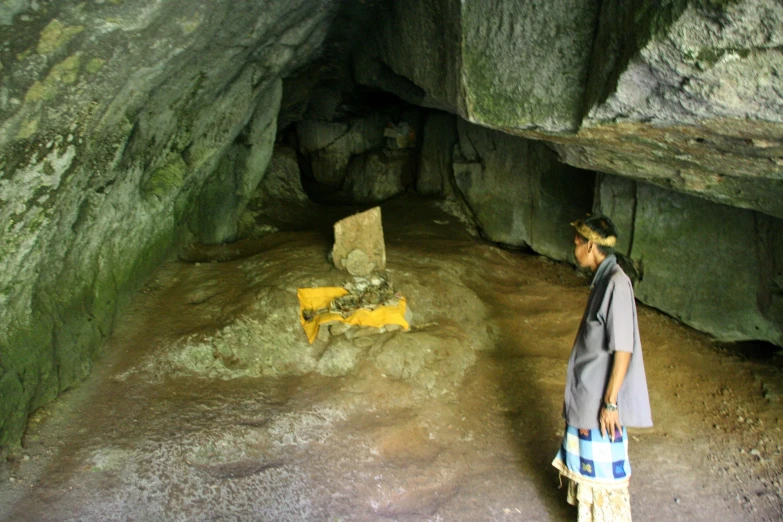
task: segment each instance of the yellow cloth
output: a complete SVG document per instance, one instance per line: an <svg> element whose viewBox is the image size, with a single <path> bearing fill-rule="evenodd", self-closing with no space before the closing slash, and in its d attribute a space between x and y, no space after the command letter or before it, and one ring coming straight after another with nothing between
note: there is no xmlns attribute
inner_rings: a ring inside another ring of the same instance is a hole
<svg viewBox="0 0 783 522"><path fill-rule="evenodd" d="M319 287L315 288L300 288L296 290L300 305L300 321L307 335L309 342L313 343L317 336L319 325L332 321L338 321L353 325L381 327L386 325L393 324L402 326L406 331L410 327L404 317L406 309L406 301L404 297L399 299L398 305L392 306L380 306L373 310L365 309L359 309L344 319L339 313L323 313L316 315L311 321L306 321L303 314L304 310L316 310L328 307L333 299L349 294L347 289L340 287Z"/></svg>

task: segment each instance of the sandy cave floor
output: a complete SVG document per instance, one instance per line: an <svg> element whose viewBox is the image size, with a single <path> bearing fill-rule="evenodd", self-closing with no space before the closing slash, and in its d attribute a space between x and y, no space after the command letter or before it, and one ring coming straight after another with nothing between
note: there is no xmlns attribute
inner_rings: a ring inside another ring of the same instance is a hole
<svg viewBox="0 0 783 522"><path fill-rule="evenodd" d="M460 222L428 202L399 200L383 206L389 277L406 296L414 315L412 331L354 339L334 338L309 345L297 320L297 286L340 285L349 278L328 264L331 216L311 219L318 230L281 232L235 245L190 251L185 259L160 266L120 320L88 380L32 415L22 450L0 465L0 519L9 521L204 520L422 521L575 520L551 463L562 435L561 405L567 358L588 292L588 279L568 265L521 252L508 252L471 237ZM780 359L747 357L642 305L639 315L655 428L631 431L632 503L635 521L687 521L781 520L783 487L783 383Z"/></svg>

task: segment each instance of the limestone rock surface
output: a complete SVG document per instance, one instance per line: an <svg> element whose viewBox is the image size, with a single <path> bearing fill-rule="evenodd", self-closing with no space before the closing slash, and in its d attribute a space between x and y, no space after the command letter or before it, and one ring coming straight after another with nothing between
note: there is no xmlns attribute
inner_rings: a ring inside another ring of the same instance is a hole
<svg viewBox="0 0 783 522"><path fill-rule="evenodd" d="M457 141L457 131L456 116L441 113L432 113L424 124L423 133L422 148L418 168L416 183L416 192L423 195L440 195L448 193L452 166L452 154L454 145Z"/></svg>
<svg viewBox="0 0 783 522"><path fill-rule="evenodd" d="M379 203L403 192L406 186L410 184L415 168L415 156L409 150L391 150L386 149L379 151L372 151L354 158L349 166L346 182L347 187L354 201L358 203Z"/></svg>
<svg viewBox="0 0 783 522"><path fill-rule="evenodd" d="M13 0L0 3L0 454L19 442L28 414L86 376L117 316L151 271L185 242L224 243L239 237L239 224L259 184L277 197L291 197L304 205L290 151L273 156L273 145L291 125L300 152L310 157L310 171L319 184L351 196L354 201L375 203L416 184L417 191L467 202L487 239L522 247L524 244L558 260L570 255L569 221L591 207L593 170L634 181L639 185L621 185L600 178L601 205L629 232L621 245L640 268L639 298L723 339L764 339L783 344L781 217L783 218L783 4L779 0L339 1L338 0L140 0L91 3ZM398 111L358 112L352 100L388 100L389 93L417 106L453 113L428 119L419 158L407 150L385 150L384 127L404 121L418 134L423 127ZM705 236L720 246L726 264L705 261L711 254ZM363 250L378 267L383 251ZM684 278L682 266L694 266L699 275ZM367 96L381 88L388 98ZM728 263L743 267L727 274Z"/></svg>
<svg viewBox="0 0 783 522"><path fill-rule="evenodd" d="M572 166L630 177L718 202L783 217L783 79L783 4L776 0L748 0L728 1L681 0L657 4L649 1L463 2L402 0L387 6L372 42L360 50L366 74L356 77L360 83L381 87L413 103L446 110L481 125L554 144L561 159ZM435 35L438 46L415 45L422 33Z"/></svg>
<svg viewBox="0 0 783 522"><path fill-rule="evenodd" d="M152 270L183 241L221 242L232 239L237 217L264 170L275 133L281 79L312 59L325 39L335 10L332 2L281 1L142 1L134 2L3 2L0 8L0 216L0 333L0 453L18 443L28 414L85 377L103 340L110 334L116 316ZM236 144L250 137L254 145Z"/></svg>
<svg viewBox="0 0 783 522"><path fill-rule="evenodd" d="M317 182L327 187L339 189L343 183L352 157L383 146L383 130L386 124L386 117L380 113L366 118L355 118L345 122L329 122L314 120L305 120L297 124L297 136L300 152L311 158L311 168L313 176Z"/></svg>
<svg viewBox="0 0 783 522"><path fill-rule="evenodd" d="M472 210L484 236L493 241L516 246L526 246L555 259L568 260L572 247L572 234L569 228L569 222L591 210L592 205L594 177L591 173L577 170L558 162L554 153L540 143L461 122L459 126L459 144L455 151L453 168L456 187Z"/></svg>
<svg viewBox="0 0 783 522"><path fill-rule="evenodd" d="M597 210L612 215L620 230L618 251L629 256L641 270L640 279L636 284L636 297L645 303L664 311L698 329L713 334L716 338L727 341L762 339L778 344L783 341L783 299L779 290L781 279L781 243L783 224L780 220L755 212L731 207L680 194L675 194L649 184L606 175L599 182L600 199Z"/></svg>
<svg viewBox="0 0 783 522"><path fill-rule="evenodd" d="M293 148L283 145L277 145L274 149L268 168L262 172L263 178L256 188L256 197L266 200L275 200L282 203L286 203L303 205L309 203L309 199L302 186L299 166L296 152Z"/></svg>

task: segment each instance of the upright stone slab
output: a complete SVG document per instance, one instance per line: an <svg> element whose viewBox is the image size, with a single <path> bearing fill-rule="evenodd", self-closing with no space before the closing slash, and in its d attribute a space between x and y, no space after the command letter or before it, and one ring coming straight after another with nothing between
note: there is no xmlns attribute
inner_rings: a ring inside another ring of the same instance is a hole
<svg viewBox="0 0 783 522"><path fill-rule="evenodd" d="M334 264L338 269L347 271L353 275L360 276L368 275L373 271L384 270L386 259L380 207L375 207L367 211L345 218L334 225L335 241L332 254Z"/></svg>

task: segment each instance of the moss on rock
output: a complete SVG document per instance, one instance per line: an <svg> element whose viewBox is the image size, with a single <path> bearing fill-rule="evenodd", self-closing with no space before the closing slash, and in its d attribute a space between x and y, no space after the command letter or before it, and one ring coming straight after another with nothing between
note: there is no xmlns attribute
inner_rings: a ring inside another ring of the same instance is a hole
<svg viewBox="0 0 783 522"><path fill-rule="evenodd" d="M183 186L188 167L181 155L177 154L171 154L168 161L162 166L155 169L141 185L141 192L144 198L148 200L155 198L162 200Z"/></svg>
<svg viewBox="0 0 783 522"><path fill-rule="evenodd" d="M31 119L27 120L21 124L18 131L17 130L16 139L21 140L26 140L32 137L37 132L40 121L39 118L36 117Z"/></svg>
<svg viewBox="0 0 783 522"><path fill-rule="evenodd" d="M24 431L26 419L31 413L86 377L102 343L111 331L117 311L122 309L142 284L150 272L169 256L175 243L174 220L158 229L153 237L142 234L137 245L130 241L123 244L121 251L108 248L101 252L105 262L76 267L78 260L67 258L64 262L66 266L57 280L67 291L45 285L40 286L32 303L30 321L26 324L19 324L16 330L8 332L8 345L0 344L0 352L3 356L0 379L0 455L16 447Z"/></svg>
<svg viewBox="0 0 783 522"><path fill-rule="evenodd" d="M75 53L53 67L47 76L43 81L36 81L28 90L25 96L25 102L49 101L54 99L59 92L62 84L72 84L76 82L78 78L79 69L81 64L81 53Z"/></svg>
<svg viewBox="0 0 783 522"><path fill-rule="evenodd" d="M527 2L496 2L492 5L467 3L463 6L461 51L463 68L462 81L469 120L499 128L542 128L550 132L572 131L578 127L598 9L596 2L567 1L556 4L540 1ZM498 23L513 19L515 23Z"/></svg>
<svg viewBox="0 0 783 522"><path fill-rule="evenodd" d="M67 26L55 18L43 30L36 48L37 52L41 54L48 54L57 50L65 45L76 35L84 31L84 26Z"/></svg>
<svg viewBox="0 0 783 522"><path fill-rule="evenodd" d="M635 0L629 3L623 0L613 0L602 2L599 27L595 42L589 81L586 94L586 110L589 111L591 107L602 104L617 90L620 77L647 46L655 40L666 39L671 28L690 7L708 13L711 18L718 16L730 5L738 3L742 0ZM699 60L714 64L720 58L718 49L704 49L699 54Z"/></svg>
<svg viewBox="0 0 783 522"><path fill-rule="evenodd" d="M155 267L166 258L182 229L183 220L221 156L250 119L259 101L259 91L317 53L331 18L325 12L291 9L290 3L275 1L247 10L231 9L231 2L156 2L139 4L109 0L91 8L89 2L64 2L33 9L20 0L0 1L0 19L9 30L2 66L9 101L0 134L2 220L0 247L6 268L0 289L0 452L20 441L26 418L34 409L83 378L126 301ZM74 147L72 163L52 169L41 162L55 148ZM279 111L279 102L261 105L274 115ZM255 55L251 49L270 46L272 51ZM188 166L181 155L187 149ZM111 56L111 72L105 64Z"/></svg>
<svg viewBox="0 0 783 522"><path fill-rule="evenodd" d="M97 58L93 58L86 64L85 69L88 73L93 74L97 73L101 69L102 69L106 62L106 60L101 59Z"/></svg>

